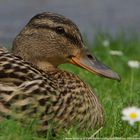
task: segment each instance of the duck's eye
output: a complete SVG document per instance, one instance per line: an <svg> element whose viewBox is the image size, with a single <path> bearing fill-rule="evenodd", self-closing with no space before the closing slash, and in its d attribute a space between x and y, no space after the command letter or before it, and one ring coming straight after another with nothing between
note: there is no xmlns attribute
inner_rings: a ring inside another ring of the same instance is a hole
<svg viewBox="0 0 140 140"><path fill-rule="evenodd" d="M63 27L56 27L56 32L60 34L66 33L65 32L65 31Z"/></svg>

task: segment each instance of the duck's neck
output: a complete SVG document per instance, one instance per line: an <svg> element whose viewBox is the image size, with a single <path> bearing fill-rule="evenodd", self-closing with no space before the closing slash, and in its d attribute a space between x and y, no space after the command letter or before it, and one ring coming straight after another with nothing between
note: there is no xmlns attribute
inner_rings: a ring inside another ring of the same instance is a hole
<svg viewBox="0 0 140 140"><path fill-rule="evenodd" d="M59 69L50 63L45 61L37 61L35 65L40 69L44 71L45 72L50 72L53 71L51 72L56 71Z"/></svg>

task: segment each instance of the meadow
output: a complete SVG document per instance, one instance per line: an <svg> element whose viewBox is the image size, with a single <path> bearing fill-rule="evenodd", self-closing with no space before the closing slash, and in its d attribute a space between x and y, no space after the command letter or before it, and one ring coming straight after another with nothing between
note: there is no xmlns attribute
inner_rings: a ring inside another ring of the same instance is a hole
<svg viewBox="0 0 140 140"><path fill-rule="evenodd" d="M65 64L61 68L76 74L82 79L89 85L93 88L100 100L104 108L105 114L105 118L106 120L105 125L97 130L85 131L79 132L76 128L72 128L61 132L54 137L48 132L47 134L41 136L37 134L35 130L32 128L32 123L23 128L21 124L12 120L6 120L0 124L0 140L61 140L67 138L83 138L83 137L90 138L115 138L140 138L140 122L137 122L134 126L130 126L127 122L122 120L122 109L128 107L135 106L140 107L140 68L134 68L129 66L128 63L131 60L136 60L140 62L140 40L138 36L125 37L123 34L118 35L115 37L109 36L111 35L101 33L95 36L95 38L93 42L86 40L86 44L96 57L102 61L105 64L110 67L119 74L122 80L119 82L111 80L96 76L80 68L71 65ZM119 53L112 53L112 51L119 51Z"/></svg>

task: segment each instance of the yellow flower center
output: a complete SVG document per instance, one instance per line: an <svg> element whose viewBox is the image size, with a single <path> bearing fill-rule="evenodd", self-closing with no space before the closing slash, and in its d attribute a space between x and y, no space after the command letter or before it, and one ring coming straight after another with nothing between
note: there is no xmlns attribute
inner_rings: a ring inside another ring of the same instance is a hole
<svg viewBox="0 0 140 140"><path fill-rule="evenodd" d="M129 116L131 117L129 118L136 119L138 116L136 112L132 112Z"/></svg>

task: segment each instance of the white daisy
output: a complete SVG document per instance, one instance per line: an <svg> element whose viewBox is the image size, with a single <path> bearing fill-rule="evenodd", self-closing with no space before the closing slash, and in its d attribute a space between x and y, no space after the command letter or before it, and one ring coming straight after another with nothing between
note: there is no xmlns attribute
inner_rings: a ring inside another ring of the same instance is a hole
<svg viewBox="0 0 140 140"><path fill-rule="evenodd" d="M121 51L116 50L112 50L109 52L111 55L122 56L123 54L123 52Z"/></svg>
<svg viewBox="0 0 140 140"><path fill-rule="evenodd" d="M110 45L110 44L109 40L104 40L102 43L103 46L105 47L109 47Z"/></svg>
<svg viewBox="0 0 140 140"><path fill-rule="evenodd" d="M128 66L132 68L139 68L140 66L140 62L136 60L129 60L128 62Z"/></svg>
<svg viewBox="0 0 140 140"><path fill-rule="evenodd" d="M134 125L135 122L140 121L140 108L134 107L130 107L123 109L122 114L123 114L122 119L129 122L130 125Z"/></svg>

